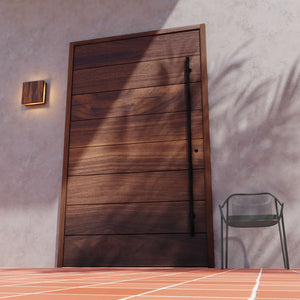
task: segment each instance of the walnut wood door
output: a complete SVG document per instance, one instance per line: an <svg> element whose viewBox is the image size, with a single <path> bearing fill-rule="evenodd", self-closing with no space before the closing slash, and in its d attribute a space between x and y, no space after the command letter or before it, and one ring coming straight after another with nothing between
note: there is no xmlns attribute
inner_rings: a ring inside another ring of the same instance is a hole
<svg viewBox="0 0 300 300"><path fill-rule="evenodd" d="M65 152L62 198L60 243L58 265L62 266L213 266L213 248L209 146L205 38L204 25L71 43L70 53ZM187 87L191 97L190 126L188 126ZM188 88L185 68L188 56L191 71ZM188 157L188 145L190 141L192 151L191 166ZM188 128L192 139L188 140Z"/></svg>

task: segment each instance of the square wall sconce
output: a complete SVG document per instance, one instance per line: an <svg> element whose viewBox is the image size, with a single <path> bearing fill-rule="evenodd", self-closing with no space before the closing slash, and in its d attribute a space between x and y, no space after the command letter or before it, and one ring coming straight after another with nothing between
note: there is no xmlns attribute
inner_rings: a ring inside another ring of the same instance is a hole
<svg viewBox="0 0 300 300"><path fill-rule="evenodd" d="M23 85L22 100L22 104L26 106L34 105L45 104L46 96L46 87L47 85L45 81L41 80L40 81L24 82Z"/></svg>

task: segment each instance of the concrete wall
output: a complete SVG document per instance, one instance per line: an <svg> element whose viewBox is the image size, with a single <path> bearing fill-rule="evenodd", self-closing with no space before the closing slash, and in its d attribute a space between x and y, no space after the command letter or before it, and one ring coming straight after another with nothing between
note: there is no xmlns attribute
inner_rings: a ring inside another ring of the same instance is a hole
<svg viewBox="0 0 300 300"><path fill-rule="evenodd" d="M56 264L57 241L64 135L68 53L68 44L72 41L203 23L207 25L207 38L211 135L216 264L219 267L220 229L219 213L217 207L230 193L270 191L279 197L285 204L286 225L291 266L300 268L300 257L297 247L300 242L300 202L297 197L300 193L300 133L298 129L300 112L299 55L300 25L300 1L293 0L116 0L0 0L0 39L0 167L0 266L52 267ZM232 230L230 241L230 267L282 267L282 263L277 228L259 230ZM47 106L26 108L21 105L22 82L44 79L49 83Z"/></svg>

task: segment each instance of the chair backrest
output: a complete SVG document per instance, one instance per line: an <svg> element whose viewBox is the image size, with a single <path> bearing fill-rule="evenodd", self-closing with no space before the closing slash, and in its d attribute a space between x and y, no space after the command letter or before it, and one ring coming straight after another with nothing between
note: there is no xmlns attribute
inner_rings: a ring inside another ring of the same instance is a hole
<svg viewBox="0 0 300 300"><path fill-rule="evenodd" d="M271 195L267 194L247 194L245 195L237 194L231 196L228 201L227 205L228 205L228 216L237 215L261 215L276 214L276 209L274 204L274 199Z"/></svg>
<svg viewBox="0 0 300 300"><path fill-rule="evenodd" d="M228 197L220 207L222 217L227 224L232 226L241 227L250 227L269 226L273 225L277 223L281 217L282 213L283 205L275 196L269 193L253 193L251 194L233 194Z"/></svg>

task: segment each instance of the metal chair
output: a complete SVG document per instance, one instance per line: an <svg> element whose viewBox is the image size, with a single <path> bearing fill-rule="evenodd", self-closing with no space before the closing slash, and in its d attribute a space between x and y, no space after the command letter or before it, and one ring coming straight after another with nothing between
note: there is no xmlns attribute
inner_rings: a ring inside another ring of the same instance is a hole
<svg viewBox="0 0 300 300"><path fill-rule="evenodd" d="M289 270L289 262L286 238L283 215L283 208L284 204L279 201L275 196L270 193L265 192L263 193L241 194L231 194L219 207L221 215L221 267L224 268L223 223L226 225L225 268L228 268L228 227L250 228L251 227L266 227L278 224L284 267Z"/></svg>

